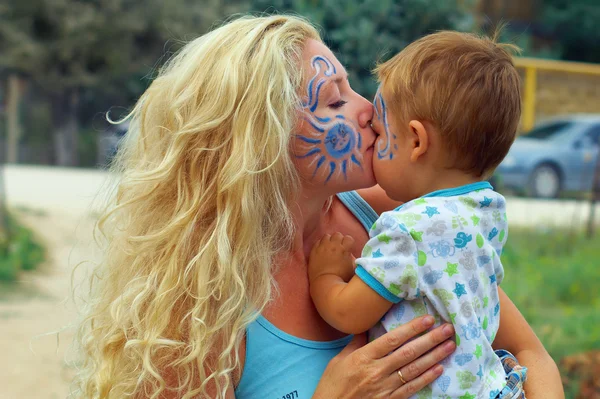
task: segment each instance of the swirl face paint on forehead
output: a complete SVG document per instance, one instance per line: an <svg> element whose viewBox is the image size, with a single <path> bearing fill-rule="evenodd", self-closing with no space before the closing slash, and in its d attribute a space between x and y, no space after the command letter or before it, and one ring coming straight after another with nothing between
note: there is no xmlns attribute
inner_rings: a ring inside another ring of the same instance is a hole
<svg viewBox="0 0 600 399"><path fill-rule="evenodd" d="M378 120L382 122L384 130L385 139L383 144L381 139L377 141L377 157L381 160L387 159L391 160L394 156L391 146L391 142L390 135L394 139L398 138L396 135L391 133L387 117L387 108L384 100L379 90L375 97L374 102L375 113ZM394 149L397 150L397 146L398 145L394 144Z"/></svg>
<svg viewBox="0 0 600 399"><path fill-rule="evenodd" d="M362 138L354 124L350 122L342 115L337 115L333 118L327 117L319 117L315 112L319 103L319 97L321 89L328 79L337 74L336 68L330 60L323 56L318 55L311 60L311 64L315 73L307 86L307 101L303 102L303 117L310 127L308 135L298 135L300 153L296 158L312 158L310 165L315 167L313 174L313 178L322 167L328 173L325 183L329 181L336 172L342 175L347 179L347 174L354 166L358 166L362 171L362 155L359 151L362 147Z"/></svg>
<svg viewBox="0 0 600 399"><path fill-rule="evenodd" d="M315 82L321 73L321 63L326 67L322 74L327 77L331 77L337 73L336 68L330 60L323 56L314 56L311 62L312 66L315 71L315 74L308 84L307 91L309 97L307 102L302 105L309 108L310 112L314 112L318 105L318 99L321 88L326 83L326 79L322 77L318 80L315 88Z"/></svg>

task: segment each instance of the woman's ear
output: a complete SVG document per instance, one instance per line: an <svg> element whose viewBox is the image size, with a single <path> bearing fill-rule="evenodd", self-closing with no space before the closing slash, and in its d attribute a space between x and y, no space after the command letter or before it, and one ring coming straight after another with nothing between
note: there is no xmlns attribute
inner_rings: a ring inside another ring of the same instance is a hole
<svg viewBox="0 0 600 399"><path fill-rule="evenodd" d="M429 147L429 134L424 124L417 120L411 120L409 123L409 127L411 136L412 150L410 158L411 162L416 162L420 157L426 153Z"/></svg>

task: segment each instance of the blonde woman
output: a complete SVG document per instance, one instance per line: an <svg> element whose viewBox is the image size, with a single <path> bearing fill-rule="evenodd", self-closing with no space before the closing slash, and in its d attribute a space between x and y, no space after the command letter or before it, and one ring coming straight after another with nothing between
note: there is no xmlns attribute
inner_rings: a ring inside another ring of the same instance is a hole
<svg viewBox="0 0 600 399"><path fill-rule="evenodd" d="M311 248L323 235L339 231L356 237L355 257L368 238L368 229L378 213L396 206L375 185L371 162L376 135L369 124L373 114L372 104L351 90L343 67L321 40L316 30L306 21L293 16L237 19L187 44L162 70L131 113L131 126L113 168L121 177L115 204L103 217L100 225L109 241L105 260L97 269L88 314L80 334L83 357L77 396L88 398L298 398L407 398L430 383L443 371L438 363L454 350L452 326L444 325L423 335L433 323L431 317L421 317L365 345L364 337L347 337L323 322L310 300L306 261ZM554 365L512 303L504 296L501 316L509 315L512 324L497 334L502 346L528 361ZM521 333L517 343L507 338L516 327ZM543 380L557 378L550 366Z"/></svg>

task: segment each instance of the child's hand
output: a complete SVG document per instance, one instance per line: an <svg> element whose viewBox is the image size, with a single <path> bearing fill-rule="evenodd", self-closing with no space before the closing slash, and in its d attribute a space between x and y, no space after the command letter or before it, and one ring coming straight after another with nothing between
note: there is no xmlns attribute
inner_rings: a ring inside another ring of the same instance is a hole
<svg viewBox="0 0 600 399"><path fill-rule="evenodd" d="M332 236L328 234L322 237L313 247L310 254L308 271L309 275L309 282L322 275L329 274L337 275L347 283L354 275L354 258L351 252L355 240L350 236L344 236L338 232Z"/></svg>

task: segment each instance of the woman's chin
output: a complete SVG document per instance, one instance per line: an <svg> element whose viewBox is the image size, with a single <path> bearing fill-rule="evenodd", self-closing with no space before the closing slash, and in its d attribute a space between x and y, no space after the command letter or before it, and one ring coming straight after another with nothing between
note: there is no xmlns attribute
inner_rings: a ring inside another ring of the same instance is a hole
<svg viewBox="0 0 600 399"><path fill-rule="evenodd" d="M366 168L365 169L363 165L363 171L356 169L349 174L347 179L339 180L335 182L329 182L332 183L323 188L327 187L335 193L345 192L350 191L372 187L377 184L375 178L372 167Z"/></svg>
<svg viewBox="0 0 600 399"><path fill-rule="evenodd" d="M374 146L372 146L367 149L363 155L363 172L365 184L362 188L371 187L377 184L375 177L373 165L374 150Z"/></svg>

